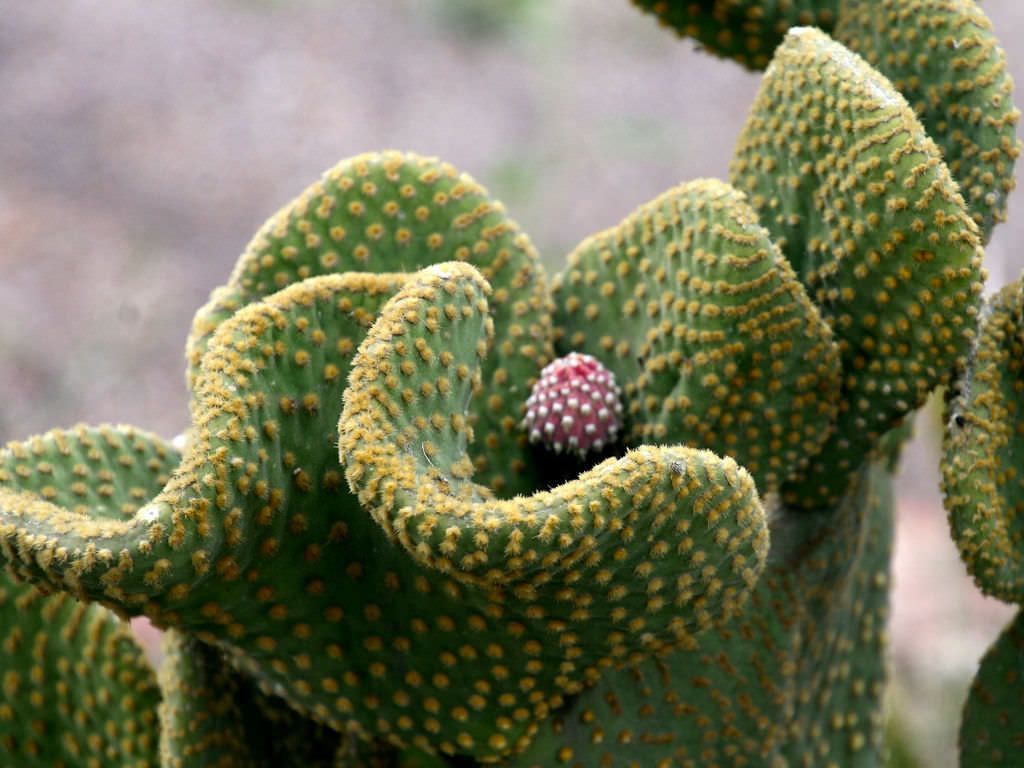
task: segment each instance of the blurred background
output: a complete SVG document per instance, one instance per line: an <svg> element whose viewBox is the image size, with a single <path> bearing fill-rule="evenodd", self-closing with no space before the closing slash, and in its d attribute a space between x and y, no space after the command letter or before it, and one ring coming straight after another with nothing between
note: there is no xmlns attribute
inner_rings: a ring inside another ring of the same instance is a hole
<svg viewBox="0 0 1024 768"><path fill-rule="evenodd" d="M576 0L396 0L384 1L177 0L174 4L105 0L0 2L0 303L8 308L0 327L0 442L81 421L128 422L171 437L186 425L183 343L193 312L224 279L251 235L266 218L338 160L368 150L397 147L440 156L476 177L506 204L556 272L567 252L587 234L616 223L634 207L685 179L727 175L727 163L760 78L677 39L625 3ZM949 539L937 486L937 437L942 409L936 401L922 411L901 474L891 627L893 684L889 697L890 726L906 765L953 766L960 706L979 657L1013 612L974 591ZM1010 221L997 229L987 255L991 290L1015 278L1024 267L1024 191L1010 199ZM1024 82L1024 5L1017 0L989 0L982 5L995 24L1017 82Z"/></svg>

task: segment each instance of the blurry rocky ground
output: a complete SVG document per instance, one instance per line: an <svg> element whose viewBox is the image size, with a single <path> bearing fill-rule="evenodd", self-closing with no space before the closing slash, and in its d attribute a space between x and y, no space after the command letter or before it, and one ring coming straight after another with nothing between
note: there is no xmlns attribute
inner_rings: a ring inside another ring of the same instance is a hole
<svg viewBox="0 0 1024 768"><path fill-rule="evenodd" d="M136 0L0 1L0 359L0 441L82 421L130 422L170 437L186 423L182 347L191 314L226 276L249 237L265 218L339 159L372 149L399 148L442 156L485 183L529 232L553 271L582 236L615 223L637 205L684 179L725 175L732 146L758 85L757 76L694 51L622 2L571 0L350 0L344 3L205 0L147 3ZM923 412L902 474L892 622L894 722L920 765L952 765L958 709L978 658L1011 611L977 596L949 541L937 487L938 407ZM1006 283L1024 268L1024 192L1018 192L987 253L991 287ZM1024 81L1024 5L1017 0L989 0L983 6L996 25L1018 83Z"/></svg>

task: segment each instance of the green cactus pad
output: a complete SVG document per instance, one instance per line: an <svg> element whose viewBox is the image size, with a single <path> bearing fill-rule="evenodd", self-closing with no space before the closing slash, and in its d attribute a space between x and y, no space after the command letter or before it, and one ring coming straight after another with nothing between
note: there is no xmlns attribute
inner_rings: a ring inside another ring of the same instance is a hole
<svg viewBox="0 0 1024 768"><path fill-rule="evenodd" d="M527 582L481 586L422 564L366 513L346 489L336 445L344 382L358 341L404 277L347 274L314 278L244 308L221 325L204 358L184 461L163 490L128 521L85 518L37 496L0 505L0 555L49 587L66 588L183 630L220 649L233 666L307 716L343 732L425 750L495 757L523 746L548 712L599 675L599 667L647 655L736 611L762 565L768 538L751 479L734 464L696 451L640 451L544 498L507 502L526 516L526 504L569 514L540 519L545 538L523 540L520 570ZM414 369L395 363L404 420L394 438L420 430L435 441L417 440L412 458L422 470L450 467L449 480L424 477L423 490L472 490L470 462L450 445L469 442L468 398L480 375L476 353L484 344L483 279L474 271L463 279L479 296L423 308L402 350ZM676 511L676 495L683 495L700 524ZM431 326L439 329L433 346L415 342ZM422 365L437 372L422 381L415 375ZM574 581L593 578L593 592ZM498 526L493 542L512 530ZM397 304L406 323L411 309ZM472 270L456 262L445 270Z"/></svg>
<svg viewBox="0 0 1024 768"><path fill-rule="evenodd" d="M163 697L160 709L161 768L191 768L196 765L233 766L240 768L312 768L333 766L342 741L340 734L299 715L281 702L258 691L252 681L240 676L227 666L217 651L178 631L168 631L164 639L164 661L160 671L160 685Z"/></svg>
<svg viewBox="0 0 1024 768"><path fill-rule="evenodd" d="M129 768L157 768L157 708L160 698L153 673L128 627L104 607L80 604L67 594L45 596L33 586L16 583L9 575L0 571L0 750L5 764L26 768L102 768L113 765Z"/></svg>
<svg viewBox="0 0 1024 768"><path fill-rule="evenodd" d="M992 298L984 310L979 336L962 379L950 390L943 446L942 483L953 537L967 568L982 592L1012 602L1024 603L1024 472L1020 460L1024 446L1024 279L1006 287Z"/></svg>
<svg viewBox="0 0 1024 768"><path fill-rule="evenodd" d="M160 683L163 699L160 707L161 729L161 768L192 768L198 765L226 766L244 768L445 768L436 757L411 751L400 754L387 745L349 738L300 715L276 697L266 695L257 688L252 680L234 671L217 650L175 630L164 635L164 661L160 671Z"/></svg>
<svg viewBox="0 0 1024 768"><path fill-rule="evenodd" d="M661 24L676 31L679 35L694 38L713 54L735 60L751 69L764 69L768 64L775 49L783 39L790 27L813 25L829 31L836 21L840 0L632 0L636 6L657 16Z"/></svg>
<svg viewBox="0 0 1024 768"><path fill-rule="evenodd" d="M996 223L1005 220L1007 197L1015 186L1014 167L1020 148L1014 132L1020 115L1013 102L1013 83L1006 67L1005 55L997 41L988 18L973 0L844 0L834 36L887 76L918 114L929 135L939 144L951 174L957 181L985 242Z"/></svg>
<svg viewBox="0 0 1024 768"><path fill-rule="evenodd" d="M886 431L919 405L962 358L969 345L981 289L981 249L977 229L937 149L903 98L869 65L818 30L791 30L766 74L750 118L738 142L731 170L735 186L748 192L751 203L834 330L842 356L843 390L833 438L811 463L805 477L784 491L790 505L829 507L842 495L846 480Z"/></svg>
<svg viewBox="0 0 1024 768"><path fill-rule="evenodd" d="M9 443L0 454L0 560L19 577L37 582L48 589L65 590L81 598L102 600L116 611L125 611L116 594L116 584L107 584L114 592L84 590L77 578L80 568L94 567L99 559L109 561L113 556L109 543L111 533L132 528L138 509L168 481L180 455L160 438L129 427L82 426L69 430L57 430L20 442ZM45 542L47 530L69 534L59 546L54 538ZM64 545L81 545L76 559Z"/></svg>
<svg viewBox="0 0 1024 768"><path fill-rule="evenodd" d="M502 496L531 491L537 484L525 437L518 429L522 406L541 368L552 359L550 305L545 274L530 240L475 180L446 163L409 153L387 152L361 155L341 162L266 222L242 253L227 284L213 292L207 305L197 313L187 344L190 386L194 387L202 356L217 326L244 305L311 276L346 272L407 273L436 262L460 260L476 266L495 287L492 311L504 334L482 373L489 395L486 408L479 409L475 426L478 443L472 458L481 479Z"/></svg>
<svg viewBox="0 0 1024 768"><path fill-rule="evenodd" d="M482 712L459 726L463 751L496 758L506 743L522 748L537 725L492 720L492 700L522 696L524 680L543 713L598 679L601 669L640 660L654 652L692 641L694 634L736 613L760 571L767 544L765 521L750 477L731 460L687 448L641 449L601 464L566 485L526 498L498 502L467 476L465 415L492 330L487 308L488 285L473 268L455 262L423 270L390 302L357 353L339 427L340 451L350 485L384 531L428 572L448 574L460 585L463 603L500 604L503 623L513 634L495 637L502 673L483 677L489 695L480 700ZM437 688L429 693L451 706L461 701L456 693ZM422 393L410 407L406 390ZM470 750L472 744L490 745L491 749Z"/></svg>
<svg viewBox="0 0 1024 768"><path fill-rule="evenodd" d="M19 766L83 768L90 766L157 766L157 707L160 698L154 675L127 626L105 608L80 604L67 594L45 596L32 586L17 583L0 571L0 751ZM157 437L128 427L78 427L72 430L58 430L18 443L10 443L0 453L0 508L32 505L43 498L66 507L68 515L87 525L90 519L121 519L130 515L165 483L178 459L177 453ZM25 570L13 562L15 574L26 575Z"/></svg>
<svg viewBox="0 0 1024 768"><path fill-rule="evenodd" d="M1019 765L1024 737L1024 719L1021 715L1024 710L1024 612L1019 612L984 656L965 703L959 737L960 768L988 768Z"/></svg>
<svg viewBox="0 0 1024 768"><path fill-rule="evenodd" d="M809 515L775 519L771 560L742 615L724 626L698 636L693 645L648 660L634 668L611 671L548 722L525 753L506 763L510 768L672 766L699 768L706 766L816 766L836 768L873 768L881 764L881 697L884 686L888 574L891 545L891 490L888 476L878 467L862 474L839 508L808 526Z"/></svg>
<svg viewBox="0 0 1024 768"><path fill-rule="evenodd" d="M717 180L699 180L674 188L635 211L618 226L586 239L570 254L567 270L555 279L556 325L562 347L592 354L613 370L624 391L631 444L683 443L730 456L752 473L761 492L773 490L820 449L837 411L840 388L839 356L830 331L740 192Z"/></svg>
<svg viewBox="0 0 1024 768"><path fill-rule="evenodd" d="M36 494L42 499L58 504L77 515L114 520L127 520L167 482L180 457L170 444L153 435L130 427L90 426L81 425L68 430L57 429L21 442L10 442L0 453L0 486Z"/></svg>

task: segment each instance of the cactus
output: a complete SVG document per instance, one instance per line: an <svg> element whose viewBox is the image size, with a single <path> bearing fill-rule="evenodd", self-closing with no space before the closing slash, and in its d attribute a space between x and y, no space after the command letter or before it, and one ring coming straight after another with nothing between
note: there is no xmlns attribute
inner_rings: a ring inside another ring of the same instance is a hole
<svg viewBox="0 0 1024 768"><path fill-rule="evenodd" d="M903 98L878 74L818 31L794 31L776 53L776 65L766 76L751 119L740 138L731 173L735 184L749 193L752 204L837 334L844 374L838 418L829 444L812 461L810 470L784 490L788 503L802 505L835 504L847 478L884 434L920 404L964 352L965 334L972 331L980 287L978 278L982 254L978 234L938 148L929 140ZM830 103L848 105L829 120L814 120Z"/></svg>
<svg viewBox="0 0 1024 768"><path fill-rule="evenodd" d="M550 284L529 240L475 181L441 161L397 152L361 155L337 165L264 225L194 320L186 345L191 419L180 450L131 427L79 427L9 444L0 454L1 679L15 706L0 707L0 737L11 752L39 764L236 765L387 766L878 765L894 464L909 415L956 370L964 376L954 400L946 482L955 534L984 589L1018 600L1016 502L1011 489L994 509L986 503L1013 481L1021 288L1002 293L978 324L984 239L1001 216L1017 150L1009 82L983 16L958 1L910 3L913 19L882 2L897 42L919 21L924 51L960 29L975 85L952 88L941 60L914 81L858 1L834 3L639 3L755 67L778 45L730 167L731 183L707 179L680 184L578 245ZM595 459L553 457L530 441L529 395L556 354L592 356L614 373L622 394L621 440ZM992 755L991 719L1010 635L981 674L965 742ZM166 630L166 659L156 683L116 620L142 615ZM70 659L99 657L107 683L69 684ZM849 47L816 29L782 30L794 20L826 22ZM950 123L932 95L949 87L958 93ZM59 646L40 633L41 619L61 628Z"/></svg>
<svg viewBox="0 0 1024 768"><path fill-rule="evenodd" d="M957 182L981 233L983 241L987 242L996 223L1005 220L1007 197L1014 187L1013 165L1020 151L1014 132L1020 115L1012 100L1013 84L1006 70L1005 58L992 29L992 24L973 0L844 0L835 31L835 38L856 52L888 77L917 113L931 138L942 148L944 159Z"/></svg>
<svg viewBox="0 0 1024 768"><path fill-rule="evenodd" d="M9 763L21 766L103 766L112 764L142 768L157 765L156 710L161 697L153 673L129 630L110 612L100 606L80 604L67 594L45 595L29 585L20 584L0 574L0 644L4 657L0 679L0 746Z"/></svg>
<svg viewBox="0 0 1024 768"><path fill-rule="evenodd" d="M952 535L969 572L982 592L1012 604L1024 605L1024 546L1021 539L1022 481L1018 459L1024 426L1022 391L1024 356L1024 278L999 290L985 305L977 340L972 349L967 368L949 393L944 434L943 487ZM961 765L968 766L1011 765L1019 753L1022 657L1021 619L1019 614L985 656L966 702L960 734Z"/></svg>
<svg viewBox="0 0 1024 768"><path fill-rule="evenodd" d="M1020 454L1024 421L1021 386L1024 363L1024 283L1007 285L987 303L968 367L956 388L950 390L943 460L943 486L954 540L978 587L987 594L1014 603L1024 602L1024 549L1020 544L1020 514L1024 485L1015 457Z"/></svg>
<svg viewBox="0 0 1024 768"><path fill-rule="evenodd" d="M792 26L816 26L828 32L834 27L842 0L696 0L631 0L636 6L656 16L661 24L676 31L680 35L694 38L713 54L735 60L751 69L764 69L770 61L773 53Z"/></svg>
<svg viewBox="0 0 1024 768"><path fill-rule="evenodd" d="M164 635L165 658L160 670L160 687L163 697L160 707L161 765L167 768L185 768L195 764L252 766L301 765L329 768L335 764L336 755L347 748L340 734L301 715L260 692L252 680L233 671L216 650L189 635L171 629Z"/></svg>
<svg viewBox="0 0 1024 768"><path fill-rule="evenodd" d="M112 612L99 605L82 604L63 592L47 595L10 577L14 574L0 573L0 678L3 694L0 704L0 747L18 766L104 766L113 764L143 768L158 765L156 719L160 693L153 673L129 631ZM178 459L177 453L157 437L130 428L55 430L44 437L8 446L0 459L0 507L39 510L44 513L57 504L87 524L118 523L130 518L168 479Z"/></svg>
<svg viewBox="0 0 1024 768"><path fill-rule="evenodd" d="M1014 187L1013 167L1020 150L1014 131L1020 115L1012 100L1013 85L990 21L973 0L700 0L632 0L636 5L657 15L660 22L684 36L695 38L713 54L734 59L751 69L764 69L792 26L817 26L863 57L894 85L916 112L931 138L941 147L947 166L958 183L986 243L996 223L1006 219L1006 199Z"/></svg>
<svg viewBox="0 0 1024 768"><path fill-rule="evenodd" d="M981 768L985 766L1010 766L1019 760L1021 742L1023 737L1020 713L1024 707L1024 696L1021 689L1021 678L1024 673L1024 632L1022 614L1018 614L983 658L965 705L960 734L960 764L966 768Z"/></svg>

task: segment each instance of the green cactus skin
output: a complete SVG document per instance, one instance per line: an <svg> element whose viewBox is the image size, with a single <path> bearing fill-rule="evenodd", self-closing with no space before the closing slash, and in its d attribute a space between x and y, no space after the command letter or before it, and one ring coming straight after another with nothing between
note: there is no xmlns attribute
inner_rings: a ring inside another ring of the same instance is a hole
<svg viewBox="0 0 1024 768"><path fill-rule="evenodd" d="M156 766L158 741L156 713L160 697L152 671L126 625L101 606L80 604L67 594L44 595L34 587L15 582L7 572L0 572L0 750L18 768L64 766L68 768L105 768L112 765L140 768ZM94 519L126 518L165 483L177 460L177 453L157 437L126 427L79 428L55 431L20 443L11 443L0 452L0 507L33 503L42 497L62 506L84 526Z"/></svg>
<svg viewBox="0 0 1024 768"><path fill-rule="evenodd" d="M11 442L0 451L0 487L37 494L43 500L59 504L78 516L121 521L130 519L169 479L180 458L179 452L157 436L126 426L106 426L92 427L80 425L68 430L57 429L21 442Z"/></svg>
<svg viewBox="0 0 1024 768"><path fill-rule="evenodd" d="M944 482L954 535L979 585L996 596L1022 602L1016 468L1024 287L1008 288L995 299L975 340L982 242L1003 217L1017 153L1012 88L986 18L965 0L635 2L668 24L750 67L763 67L781 40L731 167L732 184L702 180L675 188L579 246L556 285L557 331L543 271L530 242L471 178L434 159L388 151L345 160L266 223L194 321L187 348L192 421L183 457L157 438L127 427L77 427L6 446L0 461L0 747L26 765L155 765L157 689L137 647L111 612L50 591L101 603L122 616L145 615L169 630L159 751L162 765L301 765L361 768L786 765L877 766L892 520L889 475L911 412L953 370L967 371L950 404ZM680 442L694 446L641 446L543 492L545 471L519 426L525 395L552 353L556 332L564 349L585 348L616 370L625 382L629 444ZM1020 617L987 656L967 706L961 740L965 766L1015 758L1019 737L1008 727L1022 655ZM785 27L818 22L877 65L896 85L821 31Z"/></svg>
<svg viewBox="0 0 1024 768"><path fill-rule="evenodd" d="M953 537L970 574L982 592L1011 603L1024 604L1024 543L1022 539L1022 512L1024 508L1024 484L1018 461L1024 441L1024 277L1005 287L987 301L982 312L979 333L962 376L948 392L941 470L944 498ZM1024 614L1019 613L983 658L964 708L960 734L960 764L966 768L1017 764L1024 741L1019 717L1024 701Z"/></svg>
<svg viewBox="0 0 1024 768"><path fill-rule="evenodd" d="M780 539L793 535L779 517L772 528L774 550L744 613L727 625L698 636L692 646L660 655L633 668L610 671L543 727L528 750L506 764L515 768L586 767L621 768L632 766L698 768L729 765L864 768L881 765L881 697L885 676L886 623L892 524L890 478L885 471L878 467L863 471L840 507L821 518L812 536L799 535L799 546L780 546Z"/></svg>
<svg viewBox="0 0 1024 768"><path fill-rule="evenodd" d="M1024 612L1019 612L983 658L965 704L959 737L960 768L991 768L995 766L1013 766L1020 764L1021 746L1024 741L1024 725L1020 716L1024 707Z"/></svg>
<svg viewBox="0 0 1024 768"><path fill-rule="evenodd" d="M554 490L500 502L468 479L465 414L493 330L485 298L491 289L472 267L452 262L423 270L387 304L356 355L339 427L339 449L352 490L389 537L426 569L450 575L459 586L463 605L500 620L485 652L499 664L465 687L428 686L426 692L450 712L463 707L465 690L477 689L476 713L456 724L455 749L487 761L526 746L544 716L600 677L600 670L637 662L657 651L692 642L696 633L736 614L762 567L768 544L765 520L750 477L731 460L687 448L644 448L598 466ZM468 623L461 635L488 634L488 627ZM406 390L422 393L411 408ZM441 750L450 727L441 721ZM522 723L512 714L524 704ZM452 672L459 668L450 651ZM417 701L423 692L408 690Z"/></svg>
<svg viewBox="0 0 1024 768"><path fill-rule="evenodd" d="M235 672L216 649L176 630L170 630L164 634L164 661L160 670L161 768L194 768L201 765L241 768L445 768L435 757L409 750L400 754L387 745L350 738L302 716L279 699L261 692L251 679Z"/></svg>
<svg viewBox="0 0 1024 768"><path fill-rule="evenodd" d="M319 275L349 271L383 273L411 272L434 263L451 260L466 261L479 269L495 288L492 304L495 321L503 330L503 338L482 374L488 394L487 408L479 410L474 428L478 439L472 457L480 480L504 497L534 490L538 481L525 436L519 431L520 409L540 371L552 358L549 299L545 274L531 241L475 180L442 161L409 153L385 152L364 154L341 162L266 222L242 253L227 284L213 292L207 305L197 313L187 344L190 384L194 387L202 356L217 326L241 307L300 280Z"/></svg>
<svg viewBox="0 0 1024 768"><path fill-rule="evenodd" d="M164 635L164 660L160 672L160 687L163 697L160 707L160 743L162 768L193 768L198 765L229 766L236 768L331 768L338 763L336 756L343 747L340 734L299 715L281 702L258 691L252 681L236 673L226 664L217 651L194 638L172 630Z"/></svg>
<svg viewBox="0 0 1024 768"><path fill-rule="evenodd" d="M887 76L918 114L929 135L942 148L945 162L958 183L986 243L995 224L1006 219L1006 199L1015 186L1014 166L1021 147L1014 133L1020 116L1013 102L1013 83L1006 67L1005 55L993 34L991 22L973 0L843 0L834 36Z"/></svg>
<svg viewBox="0 0 1024 768"><path fill-rule="evenodd" d="M17 583L7 574L0 572L0 750L5 764L26 768L102 768L113 765L129 768L154 768L158 765L156 709L161 698L153 673L127 626L102 606L80 604L67 594L44 595L33 586Z"/></svg>
<svg viewBox="0 0 1024 768"><path fill-rule="evenodd" d="M768 64L776 47L780 44L788 30L794 26L816 26L827 31L831 30L836 21L841 0L632 0L634 5L656 16L661 24L676 31L680 35L696 39L712 54L732 59L751 69L764 69Z"/></svg>
<svg viewBox="0 0 1024 768"><path fill-rule="evenodd" d="M497 518L465 536L472 548L451 573L423 566L421 549L407 551L391 540L416 535L376 506L373 520L346 491L335 448L342 389L356 345L386 299L406 280L402 276L349 275L316 277L244 308L220 326L208 348L195 389L194 423L181 465L161 492L127 521L82 517L61 506L65 498L20 495L0 505L0 554L25 576L181 629L222 650L234 666L296 709L340 731L435 751L495 758L523 744L550 710L598 676L599 667L644 657L737 611L763 563L768 535L751 480L735 463L690 450L647 450L598 469L549 495L498 503L492 509L520 515L522 531L511 525L494 531L495 562L480 561L477 547ZM405 426L435 435L433 448L423 440L412 453L425 488L489 495L467 481L473 467L457 446L468 444L470 419L465 409L480 372L477 357L489 327L482 278L474 270L462 278L478 297L422 307L420 330L437 327L436 346L394 343L392 354L414 363L409 373L400 359L383 379L403 382L393 395L404 405L390 441L401 440ZM344 418L343 456L384 447L353 435L363 417ZM379 485L366 470L364 496L388 490L402 475ZM397 302L399 319L382 320L378 337L412 310ZM357 480L359 462L347 459L349 480ZM598 588L586 591L574 581L590 576ZM454 262L443 269L459 274L472 268ZM695 526L675 506L693 507ZM367 367L352 380L373 383ZM437 550L446 552L449 533L444 529ZM552 512L531 523L532 510ZM451 474L432 477L439 465Z"/></svg>
<svg viewBox="0 0 1024 768"><path fill-rule="evenodd" d="M1024 603L1024 479L1019 460L1024 443L1024 278L994 295L983 312L979 335L962 378L950 392L943 444L942 482L953 538L977 586L987 594L1009 602Z"/></svg>
<svg viewBox="0 0 1024 768"><path fill-rule="evenodd" d="M1007 198L1015 185L1014 166L1021 149L1014 132L1020 116L1013 103L1013 85L990 21L974 0L698 0L633 0L635 5L656 15L662 24L701 42L711 53L736 60L750 69L764 69L792 26L817 26L863 57L893 83L918 114L930 137L940 146L951 174L958 181L985 243L997 223L1005 220Z"/></svg>
<svg viewBox="0 0 1024 768"><path fill-rule="evenodd" d="M731 169L733 184L746 191L753 206L832 327L841 352L843 380L839 414L831 438L802 477L782 489L790 506L829 507L842 495L846 481L884 434L926 398L965 354L972 335L983 275L979 235L940 153L902 97L864 61L816 29L791 30L765 76L750 117L740 137Z"/></svg>
<svg viewBox="0 0 1024 768"><path fill-rule="evenodd" d="M564 349L588 352L609 365L623 389L631 425L630 444L670 442L702 447L731 457L751 472L761 493L772 491L819 451L837 412L840 387L839 355L831 332L741 194L718 180L700 180L681 185L639 208L616 227L587 238L569 256L567 270L555 279L556 332Z"/></svg>

